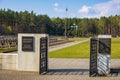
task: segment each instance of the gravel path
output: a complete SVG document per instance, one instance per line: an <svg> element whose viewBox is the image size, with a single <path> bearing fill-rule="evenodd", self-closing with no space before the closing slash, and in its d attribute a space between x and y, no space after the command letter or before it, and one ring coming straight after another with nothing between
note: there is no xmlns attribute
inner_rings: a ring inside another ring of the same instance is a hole
<svg viewBox="0 0 120 80"><path fill-rule="evenodd" d="M24 72L14 71L0 70L0 80L120 80L120 70L117 70L118 73L114 73L107 77L89 77L89 59L67 59L63 58L65 59L59 58L60 59L56 58L49 58L49 69L47 74L43 75L39 75L35 72ZM112 59L111 62L111 68L118 69L120 69L120 59Z"/></svg>
<svg viewBox="0 0 120 80"><path fill-rule="evenodd" d="M89 39L81 41L76 41L63 44L52 46L49 47L49 52L55 51L60 49L68 47L74 45L85 42L89 41Z"/></svg>

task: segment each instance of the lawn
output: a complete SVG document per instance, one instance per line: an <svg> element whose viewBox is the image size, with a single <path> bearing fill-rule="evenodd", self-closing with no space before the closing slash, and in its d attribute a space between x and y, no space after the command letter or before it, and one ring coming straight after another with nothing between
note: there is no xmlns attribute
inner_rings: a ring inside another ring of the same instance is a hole
<svg viewBox="0 0 120 80"><path fill-rule="evenodd" d="M68 40L75 41L79 41L89 39L87 38L82 38L77 37L73 38L68 38Z"/></svg>
<svg viewBox="0 0 120 80"><path fill-rule="evenodd" d="M73 46L62 49L55 51L49 53L49 57L52 58L89 58L90 54L90 41L82 43L81 43ZM114 58L120 58L120 38L112 38L112 45L111 49L112 49L111 53L111 57Z"/></svg>
<svg viewBox="0 0 120 80"><path fill-rule="evenodd" d="M15 48L2 48L4 49L0 49L0 53L13 51L18 50Z"/></svg>
<svg viewBox="0 0 120 80"><path fill-rule="evenodd" d="M88 58L89 56L89 49L90 45L89 47L90 42L89 41L87 42L81 43L76 45L65 48L55 51L49 53L49 57L52 58ZM80 38L79 40L81 40ZM72 38L72 40L73 40L73 39Z"/></svg>
<svg viewBox="0 0 120 80"><path fill-rule="evenodd" d="M112 58L120 58L120 38L114 38L113 37L112 42L111 55Z"/></svg>

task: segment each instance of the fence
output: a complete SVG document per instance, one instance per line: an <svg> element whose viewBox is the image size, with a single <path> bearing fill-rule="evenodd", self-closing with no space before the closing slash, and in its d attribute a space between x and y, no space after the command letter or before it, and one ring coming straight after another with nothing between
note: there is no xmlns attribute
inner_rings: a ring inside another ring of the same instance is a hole
<svg viewBox="0 0 120 80"><path fill-rule="evenodd" d="M17 41L17 36L13 35L6 35L8 36L4 35L2 36L0 36L0 49L9 48L17 48L18 44L17 45L18 39ZM53 36L50 36L49 39L49 46L55 45L68 42L70 41L66 41L62 38L64 37Z"/></svg>
<svg viewBox="0 0 120 80"><path fill-rule="evenodd" d="M12 35L8 36L0 36L0 49L7 48L17 48L17 36L12 36L14 35L10 36Z"/></svg>

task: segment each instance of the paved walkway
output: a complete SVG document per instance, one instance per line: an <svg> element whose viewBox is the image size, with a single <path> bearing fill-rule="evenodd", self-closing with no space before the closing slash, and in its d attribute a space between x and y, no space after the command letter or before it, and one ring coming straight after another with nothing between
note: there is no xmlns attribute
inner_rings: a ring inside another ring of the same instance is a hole
<svg viewBox="0 0 120 80"><path fill-rule="evenodd" d="M14 71L0 70L0 80L120 80L120 66L119 62L120 64L120 59L112 59L111 62L111 68L116 69L117 72L112 74L109 75L111 76L105 77L89 77L89 59L65 59L57 58L59 59L54 58L50 58L49 61L49 70L47 74L43 75L39 75L35 72L24 72Z"/></svg>
<svg viewBox="0 0 120 80"><path fill-rule="evenodd" d="M60 49L68 47L74 45L85 42L89 41L89 39L81 41L76 41L63 44L52 46L49 47L49 52L55 51Z"/></svg>

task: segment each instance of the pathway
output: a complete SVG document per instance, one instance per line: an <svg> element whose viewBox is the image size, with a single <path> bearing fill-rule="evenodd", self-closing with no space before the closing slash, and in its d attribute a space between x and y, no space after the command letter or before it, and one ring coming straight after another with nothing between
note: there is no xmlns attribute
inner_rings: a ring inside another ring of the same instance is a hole
<svg viewBox="0 0 120 80"><path fill-rule="evenodd" d="M24 72L14 71L0 70L0 80L120 80L120 70L118 70L118 73L116 73L107 77L89 77L89 59L72 59L58 58L60 59L54 58L49 58L49 69L47 74L43 75L39 75L35 72ZM117 63L120 63L120 59L112 59L111 62L111 68L117 69L120 68L120 64Z"/></svg>

